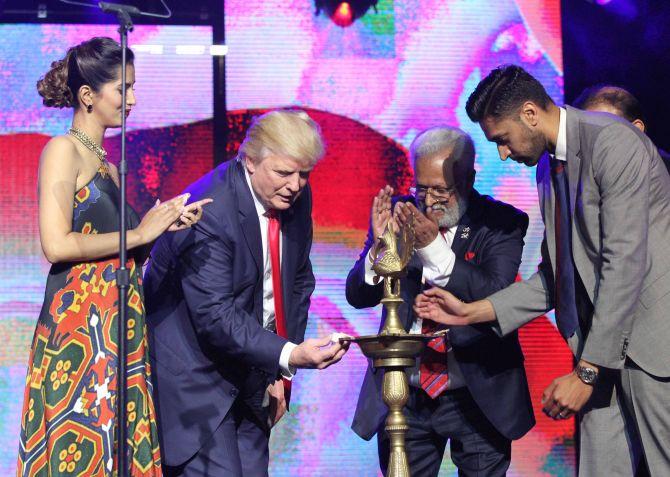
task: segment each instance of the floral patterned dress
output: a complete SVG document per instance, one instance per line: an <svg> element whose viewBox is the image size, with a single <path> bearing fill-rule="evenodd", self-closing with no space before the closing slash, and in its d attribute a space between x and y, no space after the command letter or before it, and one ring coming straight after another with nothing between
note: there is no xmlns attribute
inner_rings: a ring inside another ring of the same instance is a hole
<svg viewBox="0 0 670 477"><path fill-rule="evenodd" d="M117 378L117 311L118 291L116 287L115 271L119 265L118 257L80 263L56 264L52 266L48 277L44 302L38 321L31 349L23 405L17 476L116 476L115 453ZM132 466L131 476L161 476L161 467L155 413L152 396L140 269L131 257L127 265L131 276L129 292L127 335L128 344L127 403L129 461ZM73 231L90 234L118 231L117 201L119 190L111 177L101 170L74 196ZM129 210L130 227L138 223L137 215Z"/></svg>

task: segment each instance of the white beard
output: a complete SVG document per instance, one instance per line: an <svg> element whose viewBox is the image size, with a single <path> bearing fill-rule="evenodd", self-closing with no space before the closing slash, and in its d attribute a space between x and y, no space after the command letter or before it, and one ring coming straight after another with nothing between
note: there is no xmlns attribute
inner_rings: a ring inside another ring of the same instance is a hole
<svg viewBox="0 0 670 477"><path fill-rule="evenodd" d="M443 204L435 204L429 208L434 212L442 212L443 214L438 220L438 227L447 229L457 225L467 209L468 203L467 199L463 198L458 194L456 194L456 200L454 204L450 206L446 206ZM424 203L423 208L424 213L427 208Z"/></svg>

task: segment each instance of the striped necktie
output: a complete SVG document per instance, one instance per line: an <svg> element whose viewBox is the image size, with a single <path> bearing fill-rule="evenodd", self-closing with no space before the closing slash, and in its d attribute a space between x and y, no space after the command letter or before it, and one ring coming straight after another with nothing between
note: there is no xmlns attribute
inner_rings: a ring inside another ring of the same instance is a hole
<svg viewBox="0 0 670 477"><path fill-rule="evenodd" d="M437 398L448 387L449 377L447 367L447 349L446 336L440 336L429 341L421 355L420 360L420 387L433 399ZM432 334L444 327L429 319L422 320L422 334Z"/></svg>
<svg viewBox="0 0 670 477"><path fill-rule="evenodd" d="M419 376L420 386L433 400L448 388L449 378L447 364L447 348L446 336L440 336L429 341L426 346L420 357ZM422 321L422 334L426 334L430 335L446 327L428 319ZM447 229L440 230L443 236L447 231Z"/></svg>

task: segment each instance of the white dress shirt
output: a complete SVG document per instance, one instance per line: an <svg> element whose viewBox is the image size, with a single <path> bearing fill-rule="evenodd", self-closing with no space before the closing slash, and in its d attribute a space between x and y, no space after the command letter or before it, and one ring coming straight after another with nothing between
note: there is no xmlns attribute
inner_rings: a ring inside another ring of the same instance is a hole
<svg viewBox="0 0 670 477"><path fill-rule="evenodd" d="M272 278L272 269L268 244L268 225L269 221L268 214L269 209L264 206L257 196L253 189L248 171L245 166L245 177L253 198L259 221L262 245L263 261L263 327L268 330L276 331L275 318L275 311L274 296ZM282 376L291 380L297 370L289 365L289 358L292 351L297 345L291 342L287 342L282 349L280 356L279 364L281 369ZM282 244L282 233L280 229L279 237L280 247L280 264L281 266Z"/></svg>
<svg viewBox="0 0 670 477"><path fill-rule="evenodd" d="M559 130L556 145L554 157L558 160L563 161L563 162L567 161L567 131L566 116L566 112L565 108L559 107Z"/></svg>
<svg viewBox="0 0 670 477"><path fill-rule="evenodd" d="M439 233L433 241L425 247L416 250L417 255L422 263L423 269L422 282L439 287L445 287L449 281L454 267L456 258L451 246L458 226L453 226L443 233ZM454 389L466 386L462 373L452 350L447 341L447 355L448 389ZM372 269L370 250L365 260L365 283L373 286L375 273ZM420 375L418 359L417 364L412 368L408 370L409 381L412 386L420 387ZM422 319L414 314L414 320L408 333L412 334L421 334L422 328ZM407 306L413 306L413 303L408 303Z"/></svg>

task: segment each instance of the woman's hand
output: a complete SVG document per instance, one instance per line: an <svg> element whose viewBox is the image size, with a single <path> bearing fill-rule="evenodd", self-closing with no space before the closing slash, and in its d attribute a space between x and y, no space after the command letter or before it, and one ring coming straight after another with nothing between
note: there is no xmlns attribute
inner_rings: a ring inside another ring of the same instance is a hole
<svg viewBox="0 0 670 477"><path fill-rule="evenodd" d="M155 205L145 214L140 223L133 231L138 236L138 244L142 245L150 243L157 239L160 235L175 223L185 211L185 203L191 195L187 193L174 198L162 203L158 199Z"/></svg>
<svg viewBox="0 0 670 477"><path fill-rule="evenodd" d="M171 224L167 230L172 232L184 229L190 227L198 222L202 218L203 210L203 206L214 201L210 197L196 202L186 205L183 212L175 222Z"/></svg>

